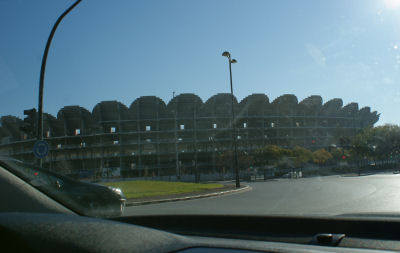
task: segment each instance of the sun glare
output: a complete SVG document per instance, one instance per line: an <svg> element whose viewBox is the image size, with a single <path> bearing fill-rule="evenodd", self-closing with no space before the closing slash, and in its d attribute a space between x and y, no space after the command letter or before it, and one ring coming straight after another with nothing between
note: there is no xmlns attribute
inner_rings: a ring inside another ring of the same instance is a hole
<svg viewBox="0 0 400 253"><path fill-rule="evenodd" d="M386 8L391 9L397 8L400 7L400 0L384 0L384 1Z"/></svg>

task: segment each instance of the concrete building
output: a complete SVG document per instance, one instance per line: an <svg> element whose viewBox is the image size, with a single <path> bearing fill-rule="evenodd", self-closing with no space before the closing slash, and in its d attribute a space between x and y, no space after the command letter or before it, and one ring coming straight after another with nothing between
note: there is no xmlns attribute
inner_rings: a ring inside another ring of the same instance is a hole
<svg viewBox="0 0 400 253"><path fill-rule="evenodd" d="M128 107L118 101L104 101L97 104L91 112L79 106L66 106L59 110L57 117L44 113L44 127L45 139L50 145L50 152L44 161L44 166L54 170L76 175L84 170L93 175L99 175L106 169L113 170L117 169L122 176L132 177L145 176L160 176L216 172L216 156L220 153L232 149L231 106L231 94L216 94L204 102L196 94L181 94L176 96L167 104L156 96L146 96L138 98ZM349 141L357 132L376 123L380 116L376 111L372 112L368 106L360 109L355 102L344 106L341 99L333 99L323 104L321 96L311 96L299 102L295 95L283 95L270 102L266 94L251 94L239 102L234 97L234 108L236 119L238 149L250 154L260 147L271 144L287 147L302 146L313 150L333 145L342 146L349 145ZM24 121L13 116L3 116L0 121L0 155L10 156L28 162L35 162L32 150L35 141L34 136L27 136L18 129Z"/></svg>

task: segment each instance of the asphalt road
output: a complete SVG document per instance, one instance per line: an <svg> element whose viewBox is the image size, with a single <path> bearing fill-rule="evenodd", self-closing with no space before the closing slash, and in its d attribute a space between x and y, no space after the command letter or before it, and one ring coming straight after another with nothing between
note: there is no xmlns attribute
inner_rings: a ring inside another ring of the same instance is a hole
<svg viewBox="0 0 400 253"><path fill-rule="evenodd" d="M376 175L347 177L339 176L320 177L296 179L281 179L262 182L244 183L251 186L253 190L238 193L202 199L127 207L123 215L175 214L239 214L262 215L335 215L357 213L396 212L400 213L400 174L380 174Z"/></svg>

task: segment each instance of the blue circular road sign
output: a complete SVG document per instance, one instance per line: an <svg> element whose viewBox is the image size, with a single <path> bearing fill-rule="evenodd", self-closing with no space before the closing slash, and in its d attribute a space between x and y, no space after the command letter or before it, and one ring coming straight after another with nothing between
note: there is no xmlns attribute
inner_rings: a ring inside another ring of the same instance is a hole
<svg viewBox="0 0 400 253"><path fill-rule="evenodd" d="M39 140L34 144L33 151L34 155L39 159L44 157L47 156L49 150L49 146L47 142L43 140Z"/></svg>

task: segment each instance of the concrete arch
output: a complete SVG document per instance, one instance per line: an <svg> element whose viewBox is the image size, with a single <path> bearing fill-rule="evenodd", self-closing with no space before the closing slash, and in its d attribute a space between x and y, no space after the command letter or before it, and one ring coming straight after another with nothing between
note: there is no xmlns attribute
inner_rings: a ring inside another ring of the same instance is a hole
<svg viewBox="0 0 400 253"><path fill-rule="evenodd" d="M78 106L64 106L57 114L57 119L61 121L64 126L64 134L70 136L76 135L76 129L79 129L81 135L91 134L93 130L93 125L94 127L93 121L92 114L85 108Z"/></svg>

